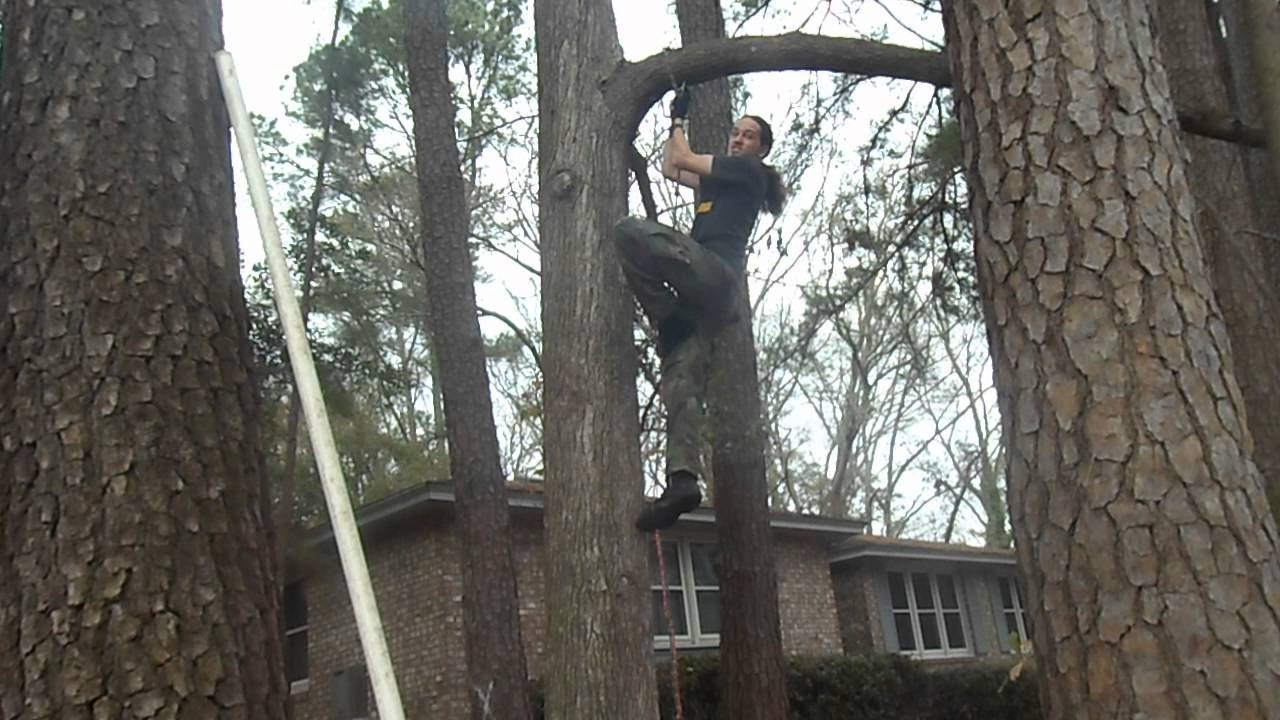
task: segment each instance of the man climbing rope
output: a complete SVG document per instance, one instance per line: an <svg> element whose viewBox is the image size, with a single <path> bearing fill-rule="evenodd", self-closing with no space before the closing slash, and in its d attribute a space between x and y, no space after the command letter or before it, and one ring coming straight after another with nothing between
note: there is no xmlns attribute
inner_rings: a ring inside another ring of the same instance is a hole
<svg viewBox="0 0 1280 720"><path fill-rule="evenodd" d="M690 148L685 131L690 103L690 92L682 87L671 102L671 129L663 151L663 176L696 191L695 219L689 236L652 220L629 217L618 223L615 235L624 274L650 323L657 329L661 372L659 391L667 411L667 484L660 498L644 510L635 525L639 530L650 531L670 527L680 515L696 508L701 503L701 438L710 341L725 325L737 320L737 294L745 273L746 245L758 214L765 209L775 215L780 214L786 193L778 171L762 162L773 146L772 128L759 116L747 115L738 120L731 131L725 155L695 154Z"/></svg>

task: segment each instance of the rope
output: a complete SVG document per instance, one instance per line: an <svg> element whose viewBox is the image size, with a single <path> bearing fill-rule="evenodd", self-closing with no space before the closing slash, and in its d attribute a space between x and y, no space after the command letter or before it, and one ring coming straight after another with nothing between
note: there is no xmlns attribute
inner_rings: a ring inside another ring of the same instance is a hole
<svg viewBox="0 0 1280 720"><path fill-rule="evenodd" d="M675 720L684 720L683 704L682 671L679 662L676 640L676 630L673 613L671 609L669 588L660 532L654 531L654 539L662 585L662 597L667 626L671 656L671 673L675 714Z"/></svg>

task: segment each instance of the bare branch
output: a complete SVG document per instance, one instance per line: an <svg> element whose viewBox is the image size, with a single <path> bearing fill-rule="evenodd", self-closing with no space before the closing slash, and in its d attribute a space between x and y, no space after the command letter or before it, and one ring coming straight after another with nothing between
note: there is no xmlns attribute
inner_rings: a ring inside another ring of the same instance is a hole
<svg viewBox="0 0 1280 720"><path fill-rule="evenodd" d="M482 317L489 317L497 320L507 326L517 338L529 351L536 365L540 368L542 367L542 361L539 349L525 331L509 318L502 314L494 311L488 310L482 307L477 307L477 314Z"/></svg>

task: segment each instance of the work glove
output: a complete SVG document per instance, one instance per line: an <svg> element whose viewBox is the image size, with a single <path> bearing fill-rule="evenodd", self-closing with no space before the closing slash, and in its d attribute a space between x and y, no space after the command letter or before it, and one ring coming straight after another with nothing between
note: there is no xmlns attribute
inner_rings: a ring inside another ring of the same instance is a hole
<svg viewBox="0 0 1280 720"><path fill-rule="evenodd" d="M685 119L688 117L691 100L691 93L689 89L683 85L676 92L670 104L670 115L672 120L681 119Z"/></svg>

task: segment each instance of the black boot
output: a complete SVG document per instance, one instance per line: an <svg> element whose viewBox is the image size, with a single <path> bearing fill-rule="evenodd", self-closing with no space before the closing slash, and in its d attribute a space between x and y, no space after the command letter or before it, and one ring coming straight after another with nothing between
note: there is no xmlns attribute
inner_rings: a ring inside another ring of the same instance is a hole
<svg viewBox="0 0 1280 720"><path fill-rule="evenodd" d="M697 476L687 471L677 471L669 476L667 486L659 499L643 510L636 522L637 529L646 532L665 529L673 525L679 516L699 507L702 497L698 484Z"/></svg>

